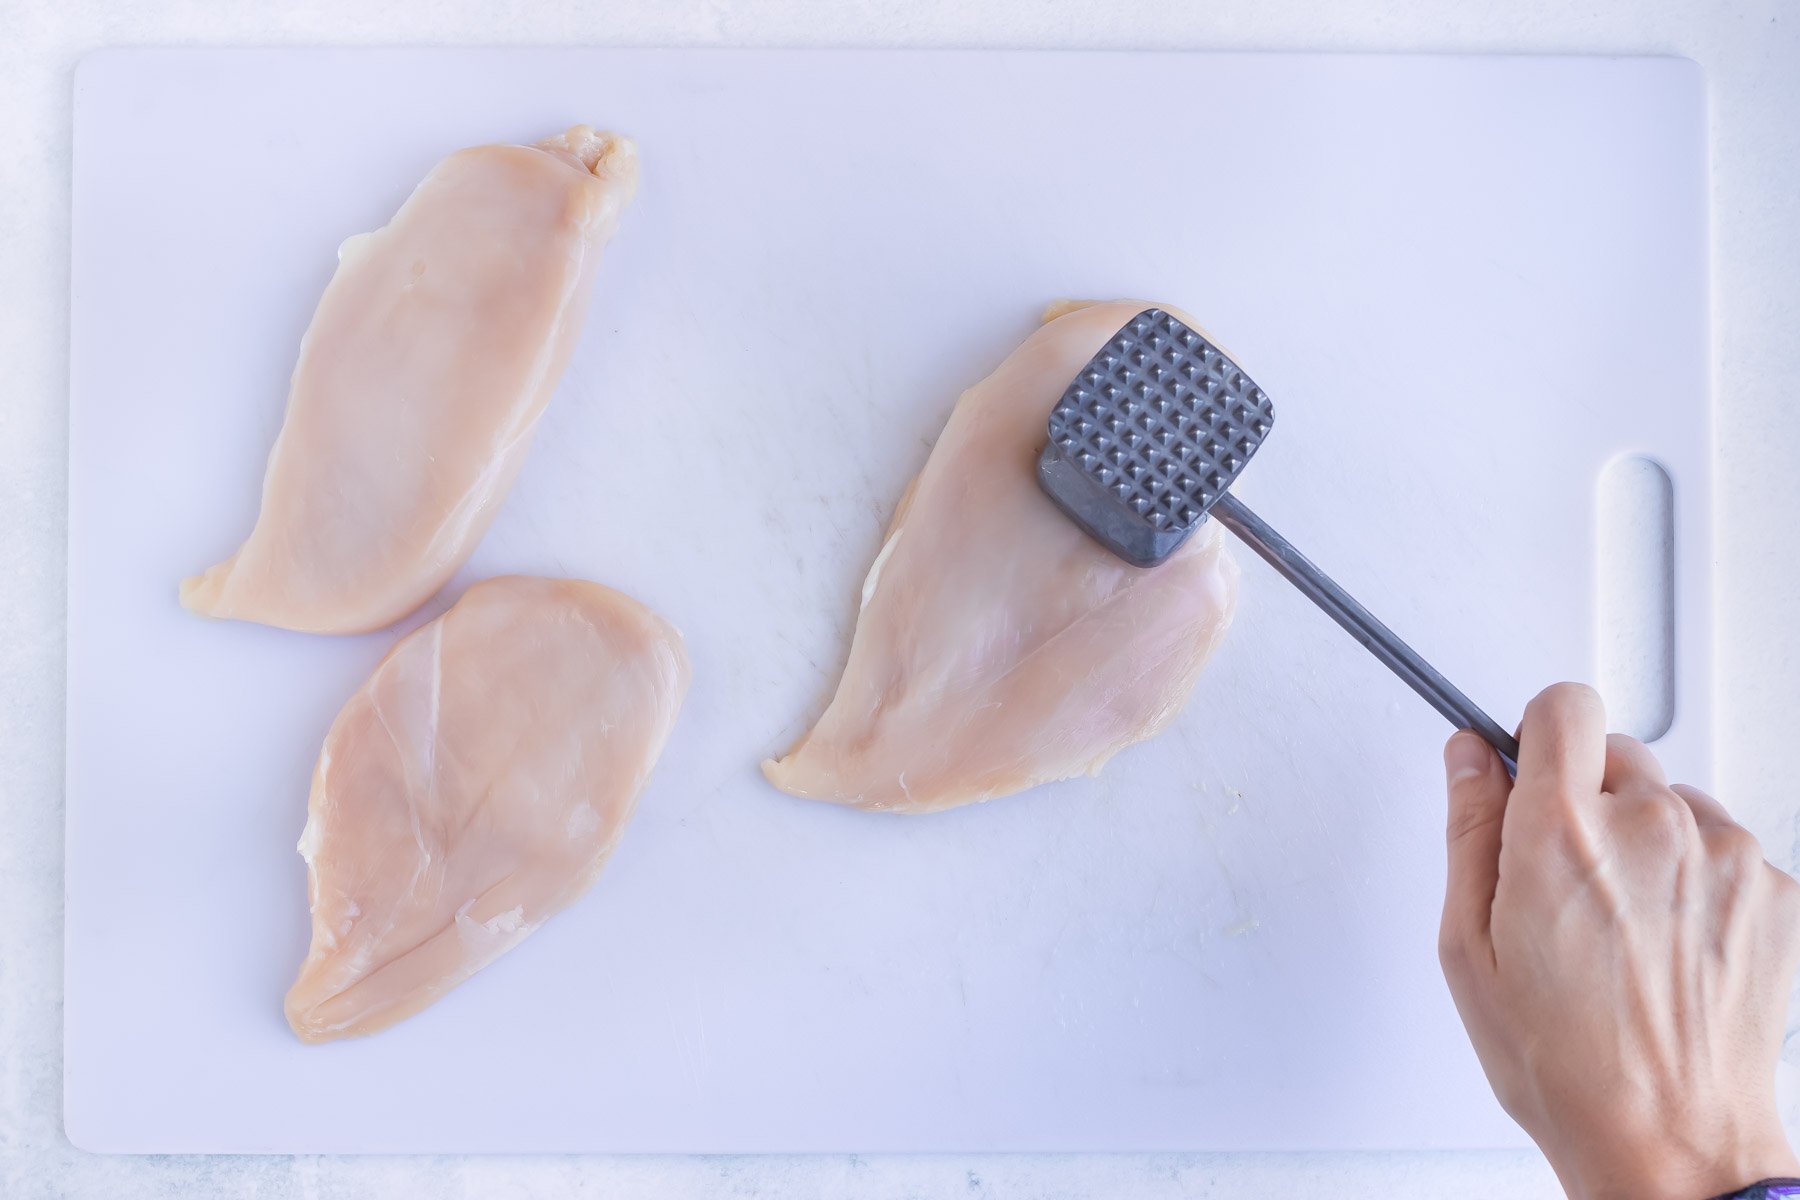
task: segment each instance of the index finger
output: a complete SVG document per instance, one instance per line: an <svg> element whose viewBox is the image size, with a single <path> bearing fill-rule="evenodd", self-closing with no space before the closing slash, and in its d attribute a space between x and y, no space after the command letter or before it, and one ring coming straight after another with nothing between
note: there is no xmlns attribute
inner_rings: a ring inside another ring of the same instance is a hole
<svg viewBox="0 0 1800 1200"><path fill-rule="evenodd" d="M1576 683L1559 683L1544 690L1527 705L1520 727L1520 751L1517 777L1520 784L1540 784L1581 795L1597 795L1602 789L1606 759L1605 709L1599 696L1592 688Z"/></svg>

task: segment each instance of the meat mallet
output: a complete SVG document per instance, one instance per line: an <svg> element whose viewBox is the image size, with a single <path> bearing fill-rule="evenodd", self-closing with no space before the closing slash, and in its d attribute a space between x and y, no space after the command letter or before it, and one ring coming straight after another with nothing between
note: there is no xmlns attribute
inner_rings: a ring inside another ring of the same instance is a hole
<svg viewBox="0 0 1800 1200"><path fill-rule="evenodd" d="M1268 396L1218 346L1168 313L1152 307L1135 316L1082 368L1053 409L1036 473L1043 490L1080 527L1114 554L1139 567L1151 568L1166 560L1210 514L1221 522L1338 623L1456 727L1475 730L1501 754L1510 772L1516 769L1518 741L1228 490L1272 430L1275 412Z"/></svg>

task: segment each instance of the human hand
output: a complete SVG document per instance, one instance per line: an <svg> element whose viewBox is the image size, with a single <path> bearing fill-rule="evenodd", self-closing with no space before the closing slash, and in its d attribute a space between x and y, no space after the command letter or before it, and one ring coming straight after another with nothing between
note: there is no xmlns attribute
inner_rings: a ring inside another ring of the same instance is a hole
<svg viewBox="0 0 1800 1200"><path fill-rule="evenodd" d="M1641 742L1606 733L1601 699L1587 687L1563 683L1541 693L1525 710L1516 783L1490 747L1472 732L1457 733L1447 745L1449 870L1439 954L1455 1002L1497 1099L1541 1147L1568 1193L1579 1200L1700 1200L1773 1176L1800 1175L1776 1113L1773 1082L1790 985L1800 958L1800 886L1763 860L1757 841L1713 799L1690 787L1667 785L1658 761Z"/></svg>

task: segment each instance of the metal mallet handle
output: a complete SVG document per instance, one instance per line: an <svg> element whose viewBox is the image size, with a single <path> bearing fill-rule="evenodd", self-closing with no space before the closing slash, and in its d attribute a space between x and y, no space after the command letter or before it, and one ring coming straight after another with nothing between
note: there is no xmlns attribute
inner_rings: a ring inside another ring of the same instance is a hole
<svg viewBox="0 0 1800 1200"><path fill-rule="evenodd" d="M1208 511L1322 609L1456 727L1476 731L1500 753L1510 772L1516 772L1519 742L1263 520L1227 492L1218 498Z"/></svg>

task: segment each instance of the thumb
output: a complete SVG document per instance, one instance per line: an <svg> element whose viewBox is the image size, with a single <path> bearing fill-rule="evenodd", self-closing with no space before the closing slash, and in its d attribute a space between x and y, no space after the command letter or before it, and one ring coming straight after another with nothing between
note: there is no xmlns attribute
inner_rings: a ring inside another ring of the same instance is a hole
<svg viewBox="0 0 1800 1200"><path fill-rule="evenodd" d="M1495 751L1479 736L1466 730L1453 734L1444 751L1448 797L1447 832L1448 864L1446 893L1440 941L1445 954L1487 944L1492 908L1498 881L1503 818L1512 783Z"/></svg>

